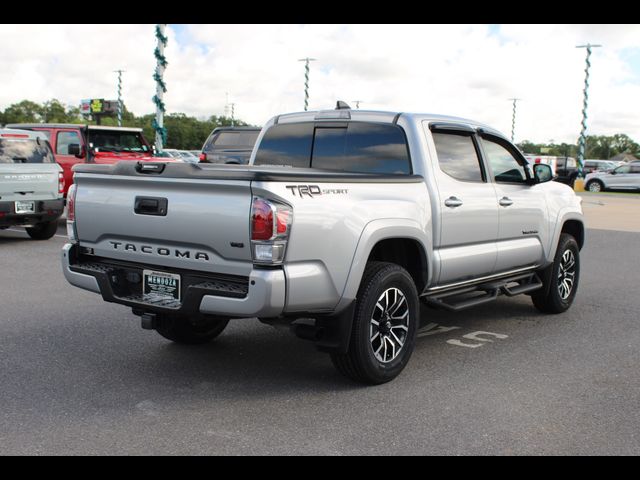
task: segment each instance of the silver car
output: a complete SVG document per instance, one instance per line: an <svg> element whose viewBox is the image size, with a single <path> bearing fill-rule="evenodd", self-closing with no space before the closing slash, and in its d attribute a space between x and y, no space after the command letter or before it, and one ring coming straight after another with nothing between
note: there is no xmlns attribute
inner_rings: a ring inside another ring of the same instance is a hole
<svg viewBox="0 0 640 480"><path fill-rule="evenodd" d="M585 178L585 188L591 192L598 192L610 189L613 190L640 190L640 163L633 163L620 166L611 171L606 172L598 171L588 174Z"/></svg>

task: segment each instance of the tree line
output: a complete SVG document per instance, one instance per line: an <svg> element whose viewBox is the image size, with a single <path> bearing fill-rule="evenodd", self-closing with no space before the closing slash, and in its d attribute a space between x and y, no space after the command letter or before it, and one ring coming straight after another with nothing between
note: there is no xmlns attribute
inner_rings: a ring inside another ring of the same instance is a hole
<svg viewBox="0 0 640 480"><path fill-rule="evenodd" d="M88 121L81 115L79 107L66 106L56 98L40 104L27 100L12 104L3 111L0 110L0 125L11 123L32 123L36 122L51 123L82 123L95 124L95 121ZM182 113L171 113L164 116L164 125L167 130L167 148L194 150L201 149L204 142L213 129L220 126L231 126L231 118L213 115L204 121ZM608 159L620 153L630 153L640 159L640 145L625 134L617 134L612 136L590 135L586 137L585 158L600 159ZM578 157L578 144L557 143L535 143L525 140L516 145L525 153L558 156ZM152 126L155 114L136 116L124 106L123 113L123 127L141 127L146 138L153 144L155 137L155 132ZM116 126L118 120L114 117L103 117L101 125ZM249 124L235 119L234 125L245 126Z"/></svg>
<svg viewBox="0 0 640 480"><path fill-rule="evenodd" d="M626 134L616 134L611 136L597 135L587 135L586 140L584 159L597 159L606 160L622 153L629 153L633 155L637 158L640 158L640 145L634 141ZM578 154L578 146L574 144L561 143L561 144L551 143L541 143L537 144L526 140L516 145L525 153L558 156L565 156L577 158Z"/></svg>
<svg viewBox="0 0 640 480"><path fill-rule="evenodd" d="M51 123L96 124L96 121L88 121L80 112L80 108L65 105L57 99L53 99L40 104L32 101L26 100L10 105L4 111L0 110L0 125L15 123ZM200 150L208 136L216 127L231 125L232 121L230 117L213 115L204 120L181 113L171 113L164 116L164 126L167 131L167 144L163 147L190 150ZM137 116L128 110L124 104L122 121L123 127L138 127L143 129L144 136L153 144L155 137L155 132L152 126L155 114ZM114 116L101 118L101 125L110 126L117 126L117 118ZM234 119L234 126L247 126L248 124L240 120Z"/></svg>

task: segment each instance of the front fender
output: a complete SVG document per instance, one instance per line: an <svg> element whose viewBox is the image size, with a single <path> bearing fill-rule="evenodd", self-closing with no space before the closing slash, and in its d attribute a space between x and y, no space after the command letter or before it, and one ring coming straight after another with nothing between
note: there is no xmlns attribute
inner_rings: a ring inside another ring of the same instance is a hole
<svg viewBox="0 0 640 480"><path fill-rule="evenodd" d="M566 207L559 211L555 225L554 233L551 238L551 242L548 249L548 254L546 259L548 263L552 263L556 253L559 240L564 225L567 221L574 220L582 224L583 232L586 229L583 215L580 211L576 211L573 207Z"/></svg>

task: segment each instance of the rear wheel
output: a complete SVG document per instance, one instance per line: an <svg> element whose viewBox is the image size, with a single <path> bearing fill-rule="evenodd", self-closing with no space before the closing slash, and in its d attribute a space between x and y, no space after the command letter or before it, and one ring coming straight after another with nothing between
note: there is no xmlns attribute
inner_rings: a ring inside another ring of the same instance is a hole
<svg viewBox="0 0 640 480"><path fill-rule="evenodd" d="M595 193L600 192L604 190L604 186L601 181L595 180L591 180L587 186L587 190L590 192L594 192Z"/></svg>
<svg viewBox="0 0 640 480"><path fill-rule="evenodd" d="M226 327L230 319L208 319L202 322L196 323L191 323L189 319L185 318L163 317L158 320L157 332L162 336L167 339L177 343L194 345L207 343L219 336Z"/></svg>
<svg viewBox="0 0 640 480"><path fill-rule="evenodd" d="M32 239L37 240L47 240L53 237L57 231L58 226L57 221L52 221L39 224L33 227L27 227L26 230L28 234Z"/></svg>
<svg viewBox="0 0 640 480"><path fill-rule="evenodd" d="M331 353L332 362L339 372L347 377L359 382L369 384L380 384L392 380L404 369L413 351L419 317L419 303L417 291L412 278L405 269L395 264L383 262L370 262L366 268L358 294L351 336L347 354Z"/></svg>
<svg viewBox="0 0 640 480"><path fill-rule="evenodd" d="M550 271L544 276L543 288L533 294L532 299L534 306L543 313L561 313L567 310L572 304L576 294L578 286L580 269L579 247L573 236L562 233L560 239L553 264L549 267Z"/></svg>

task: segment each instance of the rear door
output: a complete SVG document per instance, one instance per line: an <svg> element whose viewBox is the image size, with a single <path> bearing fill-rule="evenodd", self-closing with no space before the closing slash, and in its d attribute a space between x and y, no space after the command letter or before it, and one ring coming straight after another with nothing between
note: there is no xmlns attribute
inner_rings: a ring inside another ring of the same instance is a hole
<svg viewBox="0 0 640 480"><path fill-rule="evenodd" d="M631 169L631 165L623 165L618 167L606 177L605 181L606 183L606 188L620 189L633 188L632 186Z"/></svg>
<svg viewBox="0 0 640 480"><path fill-rule="evenodd" d="M438 240L434 239L434 255L440 266L437 284L442 285L489 275L493 272L497 256L496 241L498 233L498 208L494 185L487 181L487 175L480 160L478 144L473 131L442 129L431 127L432 134L438 159L436 171L439 200L438 209L441 213L441 229Z"/></svg>
<svg viewBox="0 0 640 480"><path fill-rule="evenodd" d="M499 273L540 263L543 257L543 247L549 236L549 230L546 198L543 185L529 185L525 167L518 159L523 160L512 145L503 139L483 134L481 138L482 150L493 182L495 186L496 197L495 201L499 211L499 225L497 243L497 258L494 272Z"/></svg>

